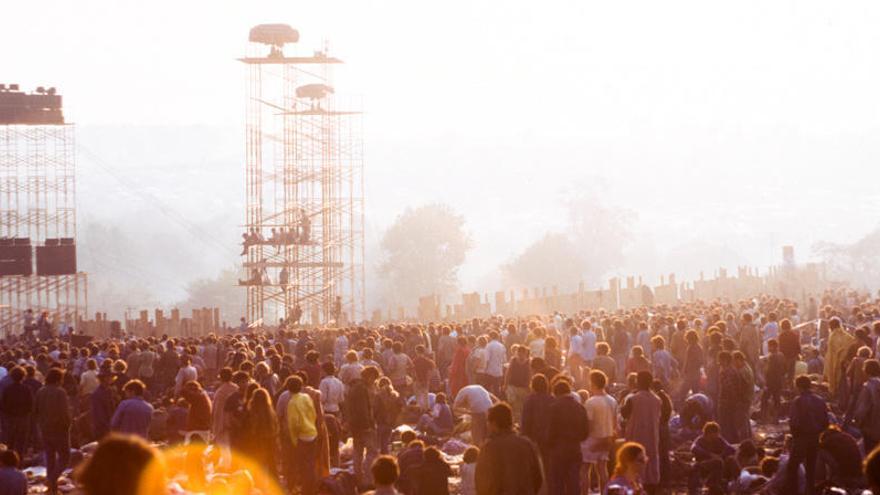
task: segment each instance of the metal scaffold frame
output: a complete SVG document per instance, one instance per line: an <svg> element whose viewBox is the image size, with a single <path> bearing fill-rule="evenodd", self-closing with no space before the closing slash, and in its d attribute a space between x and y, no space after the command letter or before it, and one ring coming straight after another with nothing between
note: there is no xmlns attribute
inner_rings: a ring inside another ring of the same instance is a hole
<svg viewBox="0 0 880 495"><path fill-rule="evenodd" d="M29 238L33 245L41 245L47 238L71 238L76 239L75 163L74 128L73 124L48 124L32 125L10 124L0 126L0 238ZM24 310L47 311L59 322L63 320L71 324L87 315L87 273L80 273L65 275L9 275L0 277L0 333L18 332Z"/></svg>
<svg viewBox="0 0 880 495"><path fill-rule="evenodd" d="M362 320L365 316L364 271L364 202L362 122L359 102L353 98L343 99L336 95L333 86L333 67L343 62L319 52L307 57L285 55L283 44L270 47L266 42L250 43L248 57L239 59L247 65L248 97L246 111L246 193L245 236L259 233L259 241L245 241L243 269L246 275L239 283L247 288L247 319L252 322L261 320L268 325L284 317L312 325L339 324Z"/></svg>

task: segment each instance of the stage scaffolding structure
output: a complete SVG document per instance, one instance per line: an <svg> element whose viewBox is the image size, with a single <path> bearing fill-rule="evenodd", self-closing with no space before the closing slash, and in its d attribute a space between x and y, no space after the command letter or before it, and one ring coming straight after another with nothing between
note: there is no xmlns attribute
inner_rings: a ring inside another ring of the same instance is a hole
<svg viewBox="0 0 880 495"><path fill-rule="evenodd" d="M64 122L52 124L0 124L0 238L23 240L34 246L42 245L48 239L71 238L75 246L76 228L74 125ZM56 324L64 322L74 325L79 318L85 318L87 313L87 274L82 272L61 275L0 275L0 334L20 333L24 310L32 309L37 316L42 311L48 311Z"/></svg>
<svg viewBox="0 0 880 495"><path fill-rule="evenodd" d="M364 200L362 120L359 99L339 97L333 85L333 71L342 61L327 54L327 48L305 56L294 54L298 33L287 25L259 25L250 31L247 57L238 59L246 65L248 91L246 111L246 199L242 257L244 277L238 282L247 289L247 321L273 325L281 319L308 325L341 325L365 318L364 270Z"/></svg>

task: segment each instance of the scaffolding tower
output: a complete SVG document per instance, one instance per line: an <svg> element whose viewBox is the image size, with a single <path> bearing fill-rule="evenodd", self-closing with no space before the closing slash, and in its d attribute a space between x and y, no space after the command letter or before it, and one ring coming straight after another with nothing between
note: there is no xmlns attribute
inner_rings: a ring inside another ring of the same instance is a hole
<svg viewBox="0 0 880 495"><path fill-rule="evenodd" d="M289 324L340 325L363 319L365 314L364 273L363 143L360 104L353 98L343 99L336 94L333 84L333 67L342 63L339 59L328 56L325 49L304 57L292 53L299 36L297 31L284 24L258 25L250 31L247 57L238 59L246 65L248 84L246 115L246 206L242 253L244 278L238 282L247 289L247 320L271 325L283 317Z"/></svg>
<svg viewBox="0 0 880 495"><path fill-rule="evenodd" d="M37 248L37 271L26 274L0 274L0 334L20 333L24 310L32 309L36 315L43 311L47 311L56 325L73 324L87 313L87 274L75 270L76 221L74 125L65 122L61 113L61 98L52 87L48 91L41 87L33 94L19 93L17 85L0 85L0 245L26 245L32 254L32 246ZM70 273L47 275L41 274L40 247L58 245L71 246L73 268ZM32 263L28 253L27 263Z"/></svg>

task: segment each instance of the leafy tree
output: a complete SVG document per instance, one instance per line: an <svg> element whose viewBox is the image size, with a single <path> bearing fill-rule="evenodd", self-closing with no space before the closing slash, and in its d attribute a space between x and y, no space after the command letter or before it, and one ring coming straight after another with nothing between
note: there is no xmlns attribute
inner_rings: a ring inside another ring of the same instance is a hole
<svg viewBox="0 0 880 495"><path fill-rule="evenodd" d="M510 284L527 287L537 287L556 286L562 289L571 289L577 285L586 269L587 264L582 252L565 234L557 233L547 233L544 237L538 240L528 247L510 263L501 267L504 276Z"/></svg>
<svg viewBox="0 0 880 495"><path fill-rule="evenodd" d="M464 229L465 219L446 204L429 204L414 209L408 208L385 233L381 241L383 259L378 272L386 283L385 291L388 302L400 305L411 305L418 297L434 294L448 294L456 288L458 283L458 271L472 245L471 238Z"/></svg>
<svg viewBox="0 0 880 495"><path fill-rule="evenodd" d="M818 255L825 264L826 272L831 279L850 283L854 286L873 290L879 287L877 282L880 278L880 230L879 227L852 244L843 244L828 242L820 242L813 246L814 254Z"/></svg>
<svg viewBox="0 0 880 495"><path fill-rule="evenodd" d="M205 307L209 308L218 307L221 312L221 319L235 325L239 318L246 315L245 298L242 288L238 286L239 273L233 269L225 269L215 278L211 279L207 278L195 280L187 285L188 298L178 305L185 317L191 314L191 310Z"/></svg>
<svg viewBox="0 0 880 495"><path fill-rule="evenodd" d="M584 270L581 274L585 280L594 283L601 283L603 277L626 261L626 252L632 241L632 226L636 218L635 213L627 209L605 206L595 196L580 194L571 197L565 201L568 215L570 238L577 246L579 251L587 261Z"/></svg>

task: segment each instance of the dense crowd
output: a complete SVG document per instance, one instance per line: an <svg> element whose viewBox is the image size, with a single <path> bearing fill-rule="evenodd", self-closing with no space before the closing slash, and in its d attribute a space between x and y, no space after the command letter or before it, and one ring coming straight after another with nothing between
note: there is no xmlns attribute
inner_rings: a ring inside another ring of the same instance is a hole
<svg viewBox="0 0 880 495"><path fill-rule="evenodd" d="M20 469L45 465L48 492L75 490L91 495L126 493L329 493L341 495L370 490L382 495L560 494L723 493L818 493L831 487L847 492L878 487L880 475L880 375L880 301L855 291L837 290L799 302L762 295L736 302L694 302L614 311L594 310L511 319L500 315L471 321L307 329L285 325L235 334L200 337L137 336L93 340L77 346L49 329L25 329L0 345L0 434L6 447L0 453L0 495L26 493L30 482ZM785 433L775 444L765 431Z"/></svg>

